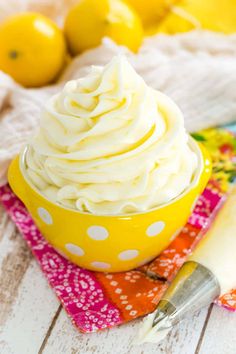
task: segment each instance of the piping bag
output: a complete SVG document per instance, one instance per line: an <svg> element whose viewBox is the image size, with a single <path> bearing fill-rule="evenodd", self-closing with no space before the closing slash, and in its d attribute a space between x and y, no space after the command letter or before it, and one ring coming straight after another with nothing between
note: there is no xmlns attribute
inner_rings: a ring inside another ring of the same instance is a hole
<svg viewBox="0 0 236 354"><path fill-rule="evenodd" d="M156 310L145 318L139 332L138 344L145 342L151 342L156 343L164 339L173 326L182 320L187 313L191 313L211 303L219 296L236 287L236 186L234 185L226 199L221 206L213 223L193 253L182 266L169 287L158 304Z"/></svg>

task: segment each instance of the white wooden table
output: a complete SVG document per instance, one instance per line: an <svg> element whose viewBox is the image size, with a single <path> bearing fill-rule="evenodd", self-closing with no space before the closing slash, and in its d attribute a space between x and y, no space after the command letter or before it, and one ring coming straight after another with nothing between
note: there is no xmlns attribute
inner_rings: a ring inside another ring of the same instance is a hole
<svg viewBox="0 0 236 354"><path fill-rule="evenodd" d="M236 354L236 315L215 306L203 309L194 315L189 317L173 329L167 338L160 345L146 344L137 347L132 343L137 334L139 321L98 333L92 334L81 334L74 328L45 279L24 241L7 216L0 204L0 354L7 354L103 354L210 354Z"/></svg>

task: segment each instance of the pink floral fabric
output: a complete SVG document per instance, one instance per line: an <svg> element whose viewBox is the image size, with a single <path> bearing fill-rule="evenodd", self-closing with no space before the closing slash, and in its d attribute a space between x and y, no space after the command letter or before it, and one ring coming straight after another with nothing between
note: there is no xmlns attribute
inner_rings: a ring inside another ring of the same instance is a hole
<svg viewBox="0 0 236 354"><path fill-rule="evenodd" d="M31 249L48 281L75 325L83 332L92 332L101 329L114 326L123 323L118 308L109 301L104 292L100 284L92 272L80 268L70 262L56 252L53 248L43 237L37 228L28 212L20 200L14 195L9 186L0 187L0 199L5 207L10 216L22 234L28 245Z"/></svg>

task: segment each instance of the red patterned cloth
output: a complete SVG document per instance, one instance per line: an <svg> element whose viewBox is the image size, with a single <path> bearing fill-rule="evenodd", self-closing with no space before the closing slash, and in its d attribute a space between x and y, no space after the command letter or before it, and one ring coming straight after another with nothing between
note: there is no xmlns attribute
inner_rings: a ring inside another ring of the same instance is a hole
<svg viewBox="0 0 236 354"><path fill-rule="evenodd" d="M152 312L156 306L167 286L187 257L192 251L211 223L216 210L236 175L236 140L234 134L225 129L210 129L194 135L196 139L202 141L212 155L213 163L213 175L205 190L198 200L194 210L187 223L167 249L162 252L154 261L135 270L121 273L110 274L92 272L78 267L67 260L53 249L42 236L21 201L14 195L9 186L0 187L0 199L15 224L18 228L31 249L48 281L58 297L74 324L83 332L92 332L117 325ZM232 311L236 311L236 289L216 300L218 304Z"/></svg>

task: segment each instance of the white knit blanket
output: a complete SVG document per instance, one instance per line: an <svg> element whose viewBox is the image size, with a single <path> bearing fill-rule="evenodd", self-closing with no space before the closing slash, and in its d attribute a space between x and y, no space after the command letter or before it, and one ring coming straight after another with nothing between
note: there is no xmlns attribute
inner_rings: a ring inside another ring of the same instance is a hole
<svg viewBox="0 0 236 354"><path fill-rule="evenodd" d="M236 119L236 35L226 36L209 32L194 31L189 33L173 36L159 35L146 38L138 54L133 54L125 48L117 46L110 40L105 38L102 45L75 58L65 70L58 84L38 89L25 89L18 85L8 76L0 71L0 184L6 183L6 171L11 160L19 151L22 146L37 127L39 122L40 112L44 103L50 95L58 91L66 80L77 78L86 73L91 64L105 65L116 53L124 53L136 69L150 86L166 93L174 99L183 111L185 118L186 126L189 131L194 131L214 125L229 122Z"/></svg>

